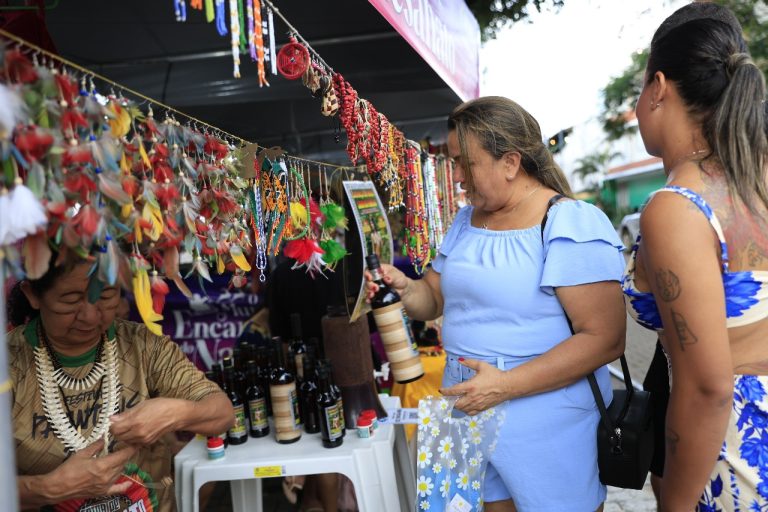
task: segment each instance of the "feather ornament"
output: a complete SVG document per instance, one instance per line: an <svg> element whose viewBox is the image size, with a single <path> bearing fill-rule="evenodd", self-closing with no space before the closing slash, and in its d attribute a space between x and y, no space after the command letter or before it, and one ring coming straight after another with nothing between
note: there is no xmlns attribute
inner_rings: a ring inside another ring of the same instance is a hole
<svg viewBox="0 0 768 512"><path fill-rule="evenodd" d="M119 172L120 168L118 164L118 160L121 155L120 147L112 137L107 136L103 136L99 139L89 142L94 160L97 166L103 170L107 170L115 172Z"/></svg>
<svg viewBox="0 0 768 512"><path fill-rule="evenodd" d="M290 217L293 228L298 231L302 229L307 225L308 219L308 213L306 208L302 202L298 201L291 201L289 206L290 212Z"/></svg>
<svg viewBox="0 0 768 512"><path fill-rule="evenodd" d="M31 61L18 49L5 51L4 60L4 67L5 75L15 82L24 84L35 83L38 79L37 70Z"/></svg>
<svg viewBox="0 0 768 512"><path fill-rule="evenodd" d="M297 262L291 267L292 270L296 270L305 267L305 272L309 274L314 279L316 273L327 278L323 272L323 268L328 268L321 253L313 252L307 262L302 265Z"/></svg>
<svg viewBox="0 0 768 512"><path fill-rule="evenodd" d="M48 220L45 208L29 188L24 185L18 177L16 184L11 192L5 195L4 204L0 205L0 214L2 214L2 223L0 229L0 245L9 245L30 235L47 226Z"/></svg>
<svg viewBox="0 0 768 512"><path fill-rule="evenodd" d="M202 257L196 256L193 262L192 267L185 277L186 278L195 273L200 277L210 282L213 282L210 275L207 263Z"/></svg>
<svg viewBox="0 0 768 512"><path fill-rule="evenodd" d="M345 210L342 206L332 202L329 202L319 207L325 218L322 226L324 230L335 229L339 229L348 230L348 221Z"/></svg>
<svg viewBox="0 0 768 512"><path fill-rule="evenodd" d="M48 270L50 261L52 254L48 241L47 233L43 230L25 238L22 247L22 254L27 278L33 280L41 278Z"/></svg>
<svg viewBox="0 0 768 512"><path fill-rule="evenodd" d="M144 323L150 331L157 335L162 335L162 329L158 322L164 318L153 309L153 302L151 292L151 286L146 268L141 267L134 269L132 282L133 288L133 293L138 311Z"/></svg>
<svg viewBox="0 0 768 512"><path fill-rule="evenodd" d="M105 285L114 286L117 282L120 257L120 251L115 241L110 236L106 236L106 245L102 247L97 257L98 265L98 277Z"/></svg>
<svg viewBox="0 0 768 512"><path fill-rule="evenodd" d="M25 112L26 107L21 97L16 92L5 85L0 84L0 139L9 138L14 128L18 123L23 122L26 117Z"/></svg>
<svg viewBox="0 0 768 512"><path fill-rule="evenodd" d="M324 253L323 258L327 264L331 269L335 268L336 264L344 258L348 253L345 248L337 241L330 239L320 241L319 245L323 249Z"/></svg>
<svg viewBox="0 0 768 512"><path fill-rule="evenodd" d="M146 170L152 170L152 164L141 140L137 136L138 148L140 156L142 162L146 168Z"/></svg>
<svg viewBox="0 0 768 512"><path fill-rule="evenodd" d="M192 293L183 281L179 271L179 253L177 247L168 247L163 254L163 268L166 276L174 282L179 290L187 297L191 297Z"/></svg>
<svg viewBox="0 0 768 512"><path fill-rule="evenodd" d="M141 219L145 222L143 230L144 234L152 241L157 241L163 232L163 218L160 208L149 203L145 203L142 209Z"/></svg>
<svg viewBox="0 0 768 512"><path fill-rule="evenodd" d="M158 314L162 314L166 298L170 290L168 285L162 277L158 275L158 271L153 271L150 280L150 288L152 299L153 310Z"/></svg>
<svg viewBox="0 0 768 512"><path fill-rule="evenodd" d="M17 129L14 139L14 145L19 151L25 160L29 162L38 162L43 156L47 154L48 150L54 142L54 138L51 133L38 127L31 126L29 127Z"/></svg>
<svg viewBox="0 0 768 512"><path fill-rule="evenodd" d="M235 263L237 267L246 272L251 271L251 266L247 260L241 246L232 244L229 248L229 252L232 259Z"/></svg>
<svg viewBox="0 0 768 512"><path fill-rule="evenodd" d="M317 253L322 254L323 250L314 239L298 239L296 240L292 240L286 243L283 250L284 255L296 260L296 263L300 266L309 262L313 254Z"/></svg>
<svg viewBox="0 0 768 512"><path fill-rule="evenodd" d="M191 199L182 198L181 210L184 218L184 221L190 233L197 233L196 222L199 216L198 203L197 196L192 196Z"/></svg>
<svg viewBox="0 0 768 512"><path fill-rule="evenodd" d="M77 82L65 73L58 73L53 76L60 96L63 102L62 106L65 107L74 105L74 101L79 93Z"/></svg>
<svg viewBox="0 0 768 512"><path fill-rule="evenodd" d="M112 100L109 104L108 109L112 111L113 117L109 119L108 123L113 136L116 140L128 134L131 126L131 117L129 111L125 108L121 107L116 100Z"/></svg>
<svg viewBox="0 0 768 512"><path fill-rule="evenodd" d="M77 236L81 245L86 248L89 248L97 231L101 217L98 211L91 204L85 204L79 210L69 223L69 225ZM71 247L75 247L77 244L70 244Z"/></svg>
<svg viewBox="0 0 768 512"><path fill-rule="evenodd" d="M123 188L122 183L111 177L110 178L106 172L99 172L97 177L99 189L106 197L108 197L121 206L132 205L132 198Z"/></svg>
<svg viewBox="0 0 768 512"><path fill-rule="evenodd" d="M37 162L32 162L27 173L26 184L33 193L37 199L41 199L43 198L46 186L46 178L45 171L41 165Z"/></svg>

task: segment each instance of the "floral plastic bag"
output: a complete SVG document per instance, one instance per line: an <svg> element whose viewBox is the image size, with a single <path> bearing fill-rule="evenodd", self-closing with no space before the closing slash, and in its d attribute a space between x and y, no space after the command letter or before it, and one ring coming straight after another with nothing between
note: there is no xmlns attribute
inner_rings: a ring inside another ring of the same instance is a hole
<svg viewBox="0 0 768 512"><path fill-rule="evenodd" d="M467 416L453 408L459 397L454 396L436 397L429 396L419 402L418 446L417 459L417 497L416 510L436 512L478 512L483 509L482 486L489 458L495 448L500 426L503 421L503 409L492 408L476 416Z"/></svg>

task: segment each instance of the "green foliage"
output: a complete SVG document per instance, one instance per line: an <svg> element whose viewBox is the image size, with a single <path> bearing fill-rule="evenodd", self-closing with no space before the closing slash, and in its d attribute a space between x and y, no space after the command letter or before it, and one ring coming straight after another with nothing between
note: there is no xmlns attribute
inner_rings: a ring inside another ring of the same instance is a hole
<svg viewBox="0 0 768 512"><path fill-rule="evenodd" d="M621 75L612 79L603 90L603 109L598 117L602 124L608 141L618 140L626 134L636 131L636 126L627 126L625 115L633 110L643 87L644 73L648 58L648 49L632 54L632 62Z"/></svg>
<svg viewBox="0 0 768 512"><path fill-rule="evenodd" d="M632 55L632 64L620 75L612 79L603 90L604 103L603 108L598 117L602 123L608 141L616 140L637 130L636 126L627 126L624 115L633 109L641 92L644 72L648 57L648 49ZM753 59L768 79L768 6L764 0L713 0L717 3L729 7L740 21Z"/></svg>
<svg viewBox="0 0 768 512"><path fill-rule="evenodd" d="M593 176L603 174L608 170L610 163L621 155L621 153L604 149L587 155L577 160L573 169L573 174L585 182L589 181L588 179ZM592 187L588 187L587 190L595 190L598 184L593 182Z"/></svg>
<svg viewBox="0 0 768 512"><path fill-rule="evenodd" d="M565 0L465 0L468 6L476 18L480 27L483 41L494 39L501 29L508 26L512 23L524 20L529 17L531 5L539 13L546 4L550 4L558 11L563 5Z"/></svg>

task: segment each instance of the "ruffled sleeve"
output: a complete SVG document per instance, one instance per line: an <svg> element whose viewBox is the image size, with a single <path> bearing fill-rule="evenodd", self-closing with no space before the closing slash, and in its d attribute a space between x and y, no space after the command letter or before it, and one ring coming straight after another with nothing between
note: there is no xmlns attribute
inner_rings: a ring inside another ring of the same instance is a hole
<svg viewBox="0 0 768 512"><path fill-rule="evenodd" d="M444 237L441 245L436 256L432 262L432 267L436 272L441 273L446 258L457 242L460 237L461 232L463 231L470 221L472 208L469 206L465 206L458 211L450 227Z"/></svg>
<svg viewBox="0 0 768 512"><path fill-rule="evenodd" d="M543 233L545 260L540 286L545 293L553 294L556 287L577 285L605 281L620 281L624 267L623 246L612 224L603 212L593 205L580 201L564 201L552 207Z"/></svg>

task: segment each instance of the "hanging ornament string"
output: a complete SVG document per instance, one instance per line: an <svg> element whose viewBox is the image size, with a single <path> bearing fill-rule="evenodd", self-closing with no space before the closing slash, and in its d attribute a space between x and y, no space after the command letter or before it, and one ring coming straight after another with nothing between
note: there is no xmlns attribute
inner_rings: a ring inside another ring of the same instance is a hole
<svg viewBox="0 0 768 512"><path fill-rule="evenodd" d="M259 86L261 87L270 85L266 79L265 66L265 56L263 36L262 11L260 0L253 0L254 24L254 36L255 40L256 56Z"/></svg>
<svg viewBox="0 0 768 512"><path fill-rule="evenodd" d="M229 0L231 49L233 61L233 75L236 79L241 77L239 68L240 64L240 28L238 9L238 0Z"/></svg>
<svg viewBox="0 0 768 512"><path fill-rule="evenodd" d="M247 37L249 53L252 62L257 62L258 60L256 45L255 19L254 14L254 2L251 0L246 0L247 24L247 30L248 35ZM260 18L260 11L259 13L259 20Z"/></svg>
<svg viewBox="0 0 768 512"><path fill-rule="evenodd" d="M423 170L423 182L425 186L425 199L427 210L429 242L431 249L430 258L434 256L435 250L442 244L443 230L437 184L436 171L434 163L434 157L425 152L422 152Z"/></svg>

